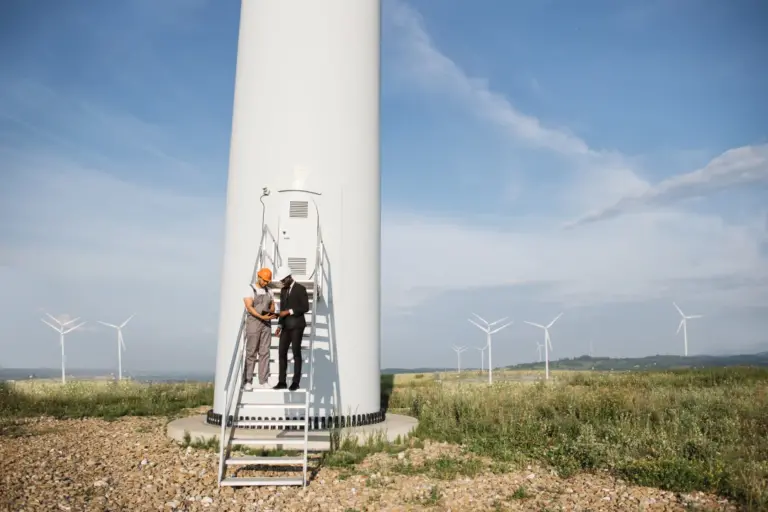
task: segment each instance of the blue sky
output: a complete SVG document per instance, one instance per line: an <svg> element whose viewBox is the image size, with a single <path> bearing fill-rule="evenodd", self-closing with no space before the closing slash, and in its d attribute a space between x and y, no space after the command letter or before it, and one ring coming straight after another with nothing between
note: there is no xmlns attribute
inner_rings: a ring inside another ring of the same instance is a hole
<svg viewBox="0 0 768 512"><path fill-rule="evenodd" d="M615 356L681 352L673 299L687 312L705 314L690 327L690 353L748 350L768 344L768 141L768 38L764 30L768 7L758 0L724 2L647 0L562 2L486 0L482 2L384 0L382 54L383 320L382 361L384 366L449 366L455 364L454 344L481 345L482 337L462 316L471 309L487 317L512 316L516 324L498 335L493 360L499 365L532 360L539 333L521 321L546 322L565 311L552 333L554 357L583 355L592 339L595 353ZM214 370L224 206L240 2L232 0L153 0L46 2L46 10L23 0L9 0L0 7L0 366L58 366L56 335L38 321L42 310L91 320L86 330L71 334L67 347L69 367L109 367L115 364L113 333L95 327L95 319L116 323L137 312L126 333L125 369L184 368ZM436 328L424 333L425 318Z"/></svg>

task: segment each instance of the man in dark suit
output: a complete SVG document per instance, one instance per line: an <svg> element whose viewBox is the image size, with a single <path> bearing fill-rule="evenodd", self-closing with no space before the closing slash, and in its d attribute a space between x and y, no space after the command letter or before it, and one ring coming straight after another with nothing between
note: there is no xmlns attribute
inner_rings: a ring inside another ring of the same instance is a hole
<svg viewBox="0 0 768 512"><path fill-rule="evenodd" d="M288 389L292 391L298 390L301 377L302 363L303 359L301 351L301 345L303 333L306 327L305 313L309 312L309 303L306 288L294 280L289 269L283 267L278 270L276 277L282 284L280 295L280 308L277 333L279 337L278 355L279 359L279 379L277 384L273 389L277 390ZM287 387L287 360L289 345L292 350L294 365L294 372L291 385Z"/></svg>

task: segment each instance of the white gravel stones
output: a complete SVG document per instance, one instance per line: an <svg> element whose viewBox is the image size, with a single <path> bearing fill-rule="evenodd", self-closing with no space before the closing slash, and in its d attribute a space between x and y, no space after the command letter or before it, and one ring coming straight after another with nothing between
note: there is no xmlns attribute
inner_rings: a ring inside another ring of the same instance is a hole
<svg viewBox="0 0 768 512"><path fill-rule="evenodd" d="M217 457L213 452L179 446L165 436L165 418L124 418L110 422L93 419L60 421L48 419L31 420L22 428L26 435L0 438L0 510L35 510L90 511L122 510L227 511L413 511L426 509L460 511L530 510L653 511L701 510L739 510L727 501L702 493L678 494L659 490L629 485L602 472L562 479L537 466L505 472L490 471L491 461L482 459L474 474L457 474L455 478L446 480L438 478L446 469L439 464L467 457L459 447L442 443L429 443L422 449L411 448L396 455L381 453L370 456L362 464L350 469L321 468L308 488L219 488L216 481ZM424 464L436 469L424 470Z"/></svg>

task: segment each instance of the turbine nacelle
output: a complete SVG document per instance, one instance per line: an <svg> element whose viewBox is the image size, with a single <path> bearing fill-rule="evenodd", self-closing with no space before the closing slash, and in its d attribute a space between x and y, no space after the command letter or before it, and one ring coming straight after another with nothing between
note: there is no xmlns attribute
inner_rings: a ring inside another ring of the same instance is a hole
<svg viewBox="0 0 768 512"><path fill-rule="evenodd" d="M475 313L471 313L486 325L485 328L478 323L471 319L466 319L471 323L480 329L488 334L493 334L500 331L514 323L514 320L494 329L490 329L494 326L508 319L508 316L490 323Z"/></svg>
<svg viewBox="0 0 768 512"><path fill-rule="evenodd" d="M120 325L113 324L101 321L97 322L103 325L118 330L118 342L122 350L125 352L126 348L122 334L122 330L130 321L135 315L134 313Z"/></svg>
<svg viewBox="0 0 768 512"><path fill-rule="evenodd" d="M65 323L61 324L57 327L52 324L44 319L41 319L42 322L61 334L64 335L69 333L81 327L88 322L81 322L81 323L69 328L70 329L65 329L64 326L70 324L74 321L78 320L80 318L76 318Z"/></svg>
<svg viewBox="0 0 768 512"><path fill-rule="evenodd" d="M674 307L676 308L682 318L682 319L681 323L689 319L692 319L703 318L703 315L685 315L684 313L678 305L674 302L673 303Z"/></svg>

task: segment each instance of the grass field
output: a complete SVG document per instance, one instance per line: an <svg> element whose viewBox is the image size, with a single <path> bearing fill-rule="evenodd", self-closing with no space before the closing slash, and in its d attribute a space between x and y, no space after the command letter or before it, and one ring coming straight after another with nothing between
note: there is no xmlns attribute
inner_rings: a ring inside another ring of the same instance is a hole
<svg viewBox="0 0 768 512"><path fill-rule="evenodd" d="M463 444L471 451L515 464L530 460L543 461L565 476L581 471L607 469L635 483L678 491L704 490L730 497L756 511L768 508L768 370L738 368L649 373L603 374L598 373L566 374L553 384L498 384L491 389L476 385L445 386L425 377L393 388L387 405L394 410L407 411L420 419L417 436Z"/></svg>
<svg viewBox="0 0 768 512"><path fill-rule="evenodd" d="M0 420L14 418L38 416L49 416L57 418L70 418L99 417L109 419L125 416L172 416L180 413L186 409L213 404L213 385L209 383L159 384L145 384L129 381L120 382L92 380L72 381L63 386L58 382L49 380L41 381L31 380L12 383L0 383Z"/></svg>
<svg viewBox="0 0 768 512"><path fill-rule="evenodd" d="M444 373L438 381L433 374L382 376L383 401L391 412L404 412L420 418L416 437L462 444L471 452L495 458L499 463L514 466L531 461L548 464L564 477L582 471L607 470L635 483L677 491L713 491L738 501L751 510L768 510L768 369L731 368L650 373L555 373L551 383L525 381L520 373L498 372L507 380L490 388L477 382L462 382L457 374ZM152 384L101 382L72 382L63 387L55 382L29 382L0 385L0 418L11 424L14 418L34 416L115 418L124 415L152 415L175 416L190 408L211 404L214 390L210 384ZM479 372L468 372L461 377L478 380Z"/></svg>

